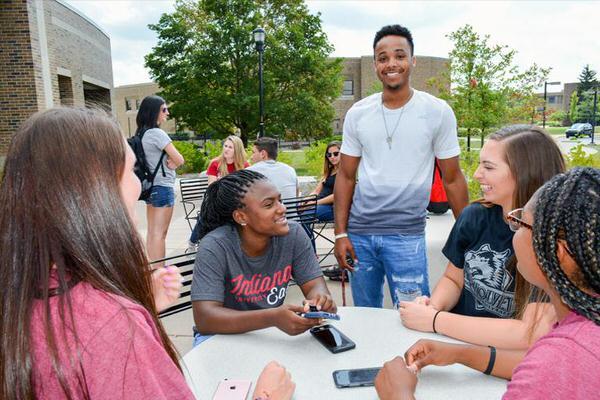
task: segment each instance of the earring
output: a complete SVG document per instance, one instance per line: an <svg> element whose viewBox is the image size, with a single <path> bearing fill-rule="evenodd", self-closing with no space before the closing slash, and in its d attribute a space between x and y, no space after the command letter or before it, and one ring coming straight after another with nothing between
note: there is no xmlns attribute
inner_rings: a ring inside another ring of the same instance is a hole
<svg viewBox="0 0 600 400"><path fill-rule="evenodd" d="M242 226L246 226L248 224L244 222L243 222L239 224Z"/></svg>

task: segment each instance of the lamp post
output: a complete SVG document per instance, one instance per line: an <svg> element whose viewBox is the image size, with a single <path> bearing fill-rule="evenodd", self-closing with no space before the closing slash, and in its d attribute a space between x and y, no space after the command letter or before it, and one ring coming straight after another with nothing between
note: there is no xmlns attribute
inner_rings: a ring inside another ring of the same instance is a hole
<svg viewBox="0 0 600 400"><path fill-rule="evenodd" d="M259 128L258 137L263 137L265 133L264 128L264 99L263 76L263 58L265 38L265 32L263 28L259 27L253 31L253 36L256 48L259 55L259 105L260 121Z"/></svg>
<svg viewBox="0 0 600 400"><path fill-rule="evenodd" d="M595 144L594 139L595 130L596 122L597 101L598 87L600 86L596 85L594 88L594 99L593 104L592 123L591 144Z"/></svg>
<svg viewBox="0 0 600 400"><path fill-rule="evenodd" d="M545 115L546 110L547 92L547 85L558 85L562 82L549 82L545 81L544 84L544 95L543 114L543 128L545 128L546 118L546 113Z"/></svg>

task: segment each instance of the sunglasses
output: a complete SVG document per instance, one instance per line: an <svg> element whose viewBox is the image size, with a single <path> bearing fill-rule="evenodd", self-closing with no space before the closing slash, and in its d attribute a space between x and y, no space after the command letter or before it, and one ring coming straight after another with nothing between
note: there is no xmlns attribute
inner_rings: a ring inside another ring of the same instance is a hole
<svg viewBox="0 0 600 400"><path fill-rule="evenodd" d="M326 157L331 158L329 157L335 156L335 157L339 156L340 152L338 151L334 151L336 152L326 152Z"/></svg>
<svg viewBox="0 0 600 400"><path fill-rule="evenodd" d="M165 113L169 110L168 109L167 107L163 107L161 111L164 113Z"/></svg>
<svg viewBox="0 0 600 400"><path fill-rule="evenodd" d="M522 219L523 213L523 208L519 208L509 212L507 215L508 224L511 231L516 232L519 228L523 227L530 230L533 230L533 227Z"/></svg>

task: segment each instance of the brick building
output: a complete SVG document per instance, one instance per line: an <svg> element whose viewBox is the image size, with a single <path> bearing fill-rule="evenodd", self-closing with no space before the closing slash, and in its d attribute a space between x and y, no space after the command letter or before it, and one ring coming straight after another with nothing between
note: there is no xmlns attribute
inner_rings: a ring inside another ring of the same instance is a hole
<svg viewBox="0 0 600 400"><path fill-rule="evenodd" d="M119 86L114 88L114 110L122 130L127 137L132 136L135 132L137 127L136 123L137 111L141 102L144 97L157 94L161 88L154 82L135 84ZM161 125L161 129L168 133L176 133L176 123L174 119L169 119Z"/></svg>
<svg viewBox="0 0 600 400"><path fill-rule="evenodd" d="M113 81L110 42L108 35L92 21L71 6L59 0L1 0L0 7L0 159L5 155L12 135L25 119L37 111L60 105L72 105L76 106L95 105L111 110Z"/></svg>

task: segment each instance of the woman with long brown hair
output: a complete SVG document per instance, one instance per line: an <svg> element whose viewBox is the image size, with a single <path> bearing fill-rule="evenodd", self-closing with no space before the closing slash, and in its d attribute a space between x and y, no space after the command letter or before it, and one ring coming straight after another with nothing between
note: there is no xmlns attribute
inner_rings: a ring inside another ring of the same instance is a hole
<svg viewBox="0 0 600 400"><path fill-rule="evenodd" d="M153 273L134 223L136 202L140 193L140 183L133 171L135 159L115 121L94 111L58 108L35 114L16 132L9 148L0 189L0 274L5 282L0 287L0 398L9 400L105 398L118 399L192 399L193 395L187 386L180 369L176 352L157 316L157 311L169 304L173 297L166 285L178 292L180 284L152 278L152 274L163 274L167 267Z"/></svg>
<svg viewBox="0 0 600 400"><path fill-rule="evenodd" d="M449 261L445 272L433 292L430 299L423 297L414 302L400 302L400 314L404 325L412 329L439 333L472 343L500 346L507 348L526 348L536 339L549 330L555 318L549 305L529 301L532 297L531 287L516 270L512 239L514 234L509 227L506 217L509 211L523 206L540 186L565 169L563 157L555 141L542 129L526 125L513 125L501 129L490 136L480 152L480 164L474 175L481 185L483 199L475 202L465 208L457 220L442 251ZM540 324L534 324L540 318Z"/></svg>

